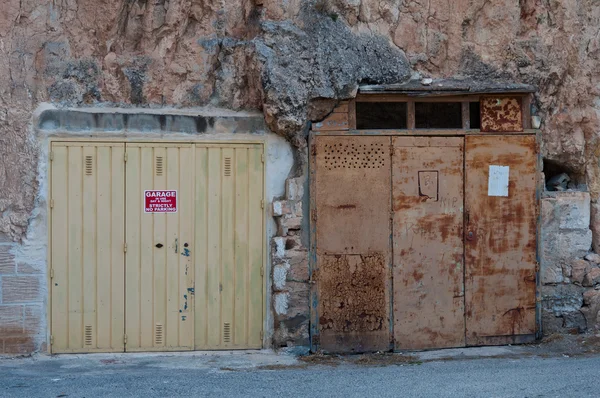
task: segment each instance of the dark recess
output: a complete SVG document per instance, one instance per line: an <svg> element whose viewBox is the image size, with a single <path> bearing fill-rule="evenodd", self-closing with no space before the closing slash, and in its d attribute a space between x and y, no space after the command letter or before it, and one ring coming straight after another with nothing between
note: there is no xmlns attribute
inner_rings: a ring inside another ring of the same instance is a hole
<svg viewBox="0 0 600 398"><path fill-rule="evenodd" d="M405 102L356 102L356 115L357 129L407 129L407 106Z"/></svg>
<svg viewBox="0 0 600 398"><path fill-rule="evenodd" d="M470 113L470 128L473 129L480 129L481 127L480 105L480 102L471 102L469 103Z"/></svg>
<svg viewBox="0 0 600 398"><path fill-rule="evenodd" d="M462 110L460 102L415 102L415 127L418 129L462 129Z"/></svg>

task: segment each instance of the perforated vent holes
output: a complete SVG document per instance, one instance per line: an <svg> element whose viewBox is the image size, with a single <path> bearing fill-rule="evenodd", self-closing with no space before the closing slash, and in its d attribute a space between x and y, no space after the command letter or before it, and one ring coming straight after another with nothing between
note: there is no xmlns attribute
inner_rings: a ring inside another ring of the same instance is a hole
<svg viewBox="0 0 600 398"><path fill-rule="evenodd" d="M224 160L224 175L227 176L231 176L231 157L225 157Z"/></svg>
<svg viewBox="0 0 600 398"><path fill-rule="evenodd" d="M231 334L231 330L230 323L225 322L223 326L223 340L225 343L229 343L230 342Z"/></svg>
<svg viewBox="0 0 600 398"><path fill-rule="evenodd" d="M85 344L86 346L90 346L92 345L93 329L91 325L86 325L84 331L84 338Z"/></svg>
<svg viewBox="0 0 600 398"><path fill-rule="evenodd" d="M156 169L156 175L158 176L162 176L163 174L163 157L161 156L157 156L156 159L155 167Z"/></svg>
<svg viewBox="0 0 600 398"><path fill-rule="evenodd" d="M338 143L330 145L328 144L324 145L325 152L324 156L325 162L325 166L328 170L339 169L378 169L385 166L387 155L384 144L373 143L369 144L343 143Z"/></svg>
<svg viewBox="0 0 600 398"><path fill-rule="evenodd" d="M93 174L93 156L90 155L86 155L85 160L85 174L89 176Z"/></svg>
<svg viewBox="0 0 600 398"><path fill-rule="evenodd" d="M156 324L155 327L155 344L156 346L160 346L163 345L163 325L161 324Z"/></svg>

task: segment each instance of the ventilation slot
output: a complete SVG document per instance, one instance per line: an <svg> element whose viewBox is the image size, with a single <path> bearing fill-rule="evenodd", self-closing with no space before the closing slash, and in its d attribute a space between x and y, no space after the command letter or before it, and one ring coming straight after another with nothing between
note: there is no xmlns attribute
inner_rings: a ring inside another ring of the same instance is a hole
<svg viewBox="0 0 600 398"><path fill-rule="evenodd" d="M89 176L93 174L93 158L91 155L87 155L85 158L85 174Z"/></svg>
<svg viewBox="0 0 600 398"><path fill-rule="evenodd" d="M231 334L230 323L224 323L223 328L223 340L225 343L229 343L230 342Z"/></svg>
<svg viewBox="0 0 600 398"><path fill-rule="evenodd" d="M224 175L227 176L231 176L231 158L229 157L225 157L224 160Z"/></svg>
<svg viewBox="0 0 600 398"><path fill-rule="evenodd" d="M378 169L385 166L387 157L389 159L389 149L383 144L376 143L366 144L359 144L351 143L349 144L338 143L330 145L325 145L324 158L324 162L325 168L329 170L340 169Z"/></svg>
<svg viewBox="0 0 600 398"><path fill-rule="evenodd" d="M155 327L155 345L158 346L162 346L163 344L163 325L161 324L156 324Z"/></svg>
<svg viewBox="0 0 600 398"><path fill-rule="evenodd" d="M155 166L156 170L156 175L158 176L162 176L163 174L163 157L161 156L157 156L156 158L156 162Z"/></svg>
<svg viewBox="0 0 600 398"><path fill-rule="evenodd" d="M87 325L85 326L84 337L85 344L86 346L90 346L92 345L92 341L93 329L91 325Z"/></svg>

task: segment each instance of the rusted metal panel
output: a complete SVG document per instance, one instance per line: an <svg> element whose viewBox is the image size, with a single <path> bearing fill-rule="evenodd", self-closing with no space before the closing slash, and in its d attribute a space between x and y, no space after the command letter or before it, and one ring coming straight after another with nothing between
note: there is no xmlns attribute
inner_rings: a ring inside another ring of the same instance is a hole
<svg viewBox="0 0 600 398"><path fill-rule="evenodd" d="M328 115L323 121L317 122L312 125L312 129L316 131L325 131L348 130L348 109L345 105L346 112L337 112L335 111Z"/></svg>
<svg viewBox="0 0 600 398"><path fill-rule="evenodd" d="M317 235L318 253L337 254L360 254L383 253L389 251L389 212L391 208L390 179L390 137L346 137L316 137L316 179Z"/></svg>
<svg viewBox="0 0 600 398"><path fill-rule="evenodd" d="M464 306L463 215L463 138L421 137L393 137L394 150L392 175L394 216L393 221L393 289L394 333L395 349L422 349L465 346Z"/></svg>
<svg viewBox="0 0 600 398"><path fill-rule="evenodd" d="M389 289L391 189L390 184L391 161L389 137L315 137L315 145L312 154L315 158L315 177L314 190L316 210L315 224L317 264L312 276L317 283L318 299L317 310L321 349L331 352L357 352L389 349L390 343Z"/></svg>
<svg viewBox="0 0 600 398"><path fill-rule="evenodd" d="M482 97L480 101L481 105L481 132L523 132L522 97L509 97L495 96L493 97Z"/></svg>
<svg viewBox="0 0 600 398"><path fill-rule="evenodd" d="M465 189L466 193L465 260L466 265L465 284L466 337L468 345L478 345L511 342L501 336L526 336L536 334L536 223L537 211L536 188L536 136L513 136L466 136L465 162L466 168ZM498 174L493 174L498 170L505 170Z"/></svg>
<svg viewBox="0 0 600 398"><path fill-rule="evenodd" d="M319 324L321 349L330 352L365 352L389 349L389 291L388 287L389 265L389 258L384 252L360 255L318 255L319 269L317 278L319 285Z"/></svg>

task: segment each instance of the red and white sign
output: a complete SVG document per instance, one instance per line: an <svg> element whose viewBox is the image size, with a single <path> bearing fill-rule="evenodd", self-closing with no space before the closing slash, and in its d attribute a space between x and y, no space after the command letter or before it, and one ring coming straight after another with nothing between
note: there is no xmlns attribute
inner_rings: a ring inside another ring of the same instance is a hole
<svg viewBox="0 0 600 398"><path fill-rule="evenodd" d="M144 190L145 208L145 213L177 213L177 190Z"/></svg>

